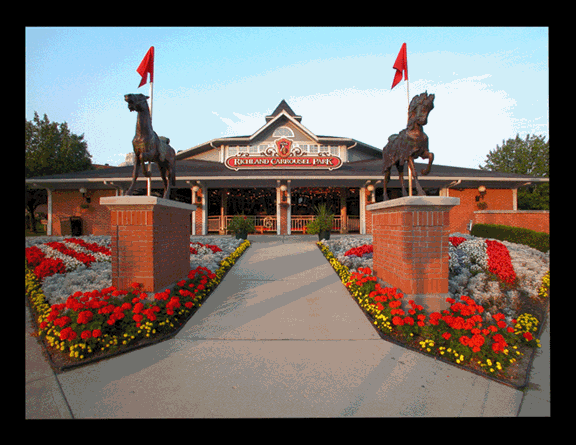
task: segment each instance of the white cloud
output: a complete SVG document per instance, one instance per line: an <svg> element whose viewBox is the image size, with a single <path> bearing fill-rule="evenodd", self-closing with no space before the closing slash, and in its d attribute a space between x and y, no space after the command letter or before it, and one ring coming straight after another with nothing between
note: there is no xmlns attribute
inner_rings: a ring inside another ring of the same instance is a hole
<svg viewBox="0 0 576 445"><path fill-rule="evenodd" d="M261 113L250 113L245 115L235 112L231 113L236 117L236 120L229 118L219 116L216 112L212 112L227 125L226 131L222 132L222 136L228 137L233 136L251 135L252 134L265 123L265 114Z"/></svg>
<svg viewBox="0 0 576 445"><path fill-rule="evenodd" d="M484 161L487 154L505 139L513 137L524 129L547 129L547 122L536 122L513 116L517 102L504 91L494 90L489 82L490 73L452 80L447 83L419 80L410 83L410 98L425 91L435 94L435 108L431 113L425 131L430 139L430 149L435 155L438 164L475 168ZM404 81L392 90L386 89L366 89L350 88L333 90L329 93L290 97L287 101L295 113L303 117L302 124L316 134L324 135L350 137L380 148L385 145L389 136L402 130L406 125L408 103ZM222 135L229 136L251 134L263 125L265 113L242 114L234 112L235 119L226 118L214 113L228 126Z"/></svg>

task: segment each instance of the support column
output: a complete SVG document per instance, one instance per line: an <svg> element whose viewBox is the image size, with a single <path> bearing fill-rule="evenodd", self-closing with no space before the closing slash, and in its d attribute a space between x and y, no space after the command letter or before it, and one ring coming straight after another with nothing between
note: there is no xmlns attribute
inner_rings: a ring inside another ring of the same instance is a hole
<svg viewBox="0 0 576 445"><path fill-rule="evenodd" d="M221 198L220 217L219 234L221 235L225 235L226 233L226 226L227 204L227 196L228 189L225 188L220 190Z"/></svg>
<svg viewBox="0 0 576 445"><path fill-rule="evenodd" d="M289 211L290 203L290 181L288 181L288 185L284 184L281 185L281 181L277 180L276 194L277 212L277 235L283 235L290 234L291 224L290 220L290 216L291 212ZM286 201L283 201L283 195L286 194ZM285 186L286 191L281 190Z"/></svg>
<svg viewBox="0 0 576 445"><path fill-rule="evenodd" d="M341 225L340 234L344 234L348 233L347 220L347 192L348 188L342 187L340 189L340 209Z"/></svg>
<svg viewBox="0 0 576 445"><path fill-rule="evenodd" d="M360 234L365 236L366 232L366 188L362 186L359 190L359 199L360 227Z"/></svg>
<svg viewBox="0 0 576 445"><path fill-rule="evenodd" d="M460 203L459 198L421 196L399 198L369 205L365 207L372 216L373 252L373 273L388 285L398 288L409 298L424 306L431 312L447 308L445 300L448 295L449 252L449 210Z"/></svg>
<svg viewBox="0 0 576 445"><path fill-rule="evenodd" d="M190 214L197 206L160 198L144 196L102 197L99 202L110 209L111 219L112 284L120 290L128 289L131 283L137 282L142 284L146 292L157 292L186 276L190 268L189 236L190 232Z"/></svg>

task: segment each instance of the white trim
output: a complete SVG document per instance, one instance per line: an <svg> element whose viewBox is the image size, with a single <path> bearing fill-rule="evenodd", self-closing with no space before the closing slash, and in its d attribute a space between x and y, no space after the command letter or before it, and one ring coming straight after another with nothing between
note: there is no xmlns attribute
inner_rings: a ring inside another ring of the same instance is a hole
<svg viewBox="0 0 576 445"><path fill-rule="evenodd" d="M291 225L292 227L291 220L291 190L291 180L287 180L287 201L288 205L287 210L287 234L291 236Z"/></svg>
<svg viewBox="0 0 576 445"><path fill-rule="evenodd" d="M276 215L277 221L277 235L281 235L281 206L280 201L281 203L281 193L280 189L281 181L277 179L276 196L276 201L277 211Z"/></svg>
<svg viewBox="0 0 576 445"><path fill-rule="evenodd" d="M359 199L360 213L360 234L365 236L366 232L366 188L361 186L360 191Z"/></svg>
<svg viewBox="0 0 576 445"><path fill-rule="evenodd" d="M419 177L419 181L452 181L456 180L469 181L521 182L528 183L544 183L549 182L549 178L512 178L506 177L502 178L494 177L455 177L449 176L443 177L429 176ZM26 179L25 182L32 185L37 184L39 189L41 184L74 183L85 183L114 182L112 181L130 183L132 178L124 177L121 178L115 177L113 178L90 178L50 179ZM177 176L177 181L196 180L206 181L207 180L282 180L289 179L284 176L223 176ZM304 180L308 179L315 180L319 179L340 180L382 180L382 174L372 174L374 175L350 176L330 176L326 175L310 176L289 176L293 180ZM155 181L161 182L161 176L151 178ZM399 179L398 175L391 175L391 180Z"/></svg>
<svg viewBox="0 0 576 445"><path fill-rule="evenodd" d="M47 217L48 221L47 228L47 235L50 236L52 235L53 224L53 220L52 216L53 212L53 198L51 189L46 189L47 191L47 210L48 214Z"/></svg>
<svg viewBox="0 0 576 445"><path fill-rule="evenodd" d="M179 208L186 210L193 211L197 208L195 205L180 202L151 196L114 196L110 197L100 197L100 204L108 206L121 205L154 205Z"/></svg>

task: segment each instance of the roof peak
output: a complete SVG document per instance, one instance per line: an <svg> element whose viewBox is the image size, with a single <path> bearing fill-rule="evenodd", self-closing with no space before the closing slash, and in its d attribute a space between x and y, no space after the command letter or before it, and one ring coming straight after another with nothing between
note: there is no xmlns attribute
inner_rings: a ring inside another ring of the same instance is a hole
<svg viewBox="0 0 576 445"><path fill-rule="evenodd" d="M272 114L265 117L267 123L273 119L277 116L283 111L284 111L289 115L294 118L297 122L301 122L302 118L302 116L296 115L294 112L284 99L282 99L282 100L273 112Z"/></svg>

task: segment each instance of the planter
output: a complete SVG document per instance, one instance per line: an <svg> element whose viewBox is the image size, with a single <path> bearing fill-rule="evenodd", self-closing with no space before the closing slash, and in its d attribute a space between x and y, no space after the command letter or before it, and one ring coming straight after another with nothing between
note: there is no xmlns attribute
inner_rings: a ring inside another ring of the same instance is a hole
<svg viewBox="0 0 576 445"><path fill-rule="evenodd" d="M238 232L235 234L235 238L238 239L247 239L247 235L248 236L247 232Z"/></svg>
<svg viewBox="0 0 576 445"><path fill-rule="evenodd" d="M320 231L318 234L319 240L321 241L322 239L329 240L330 238L330 231Z"/></svg>

